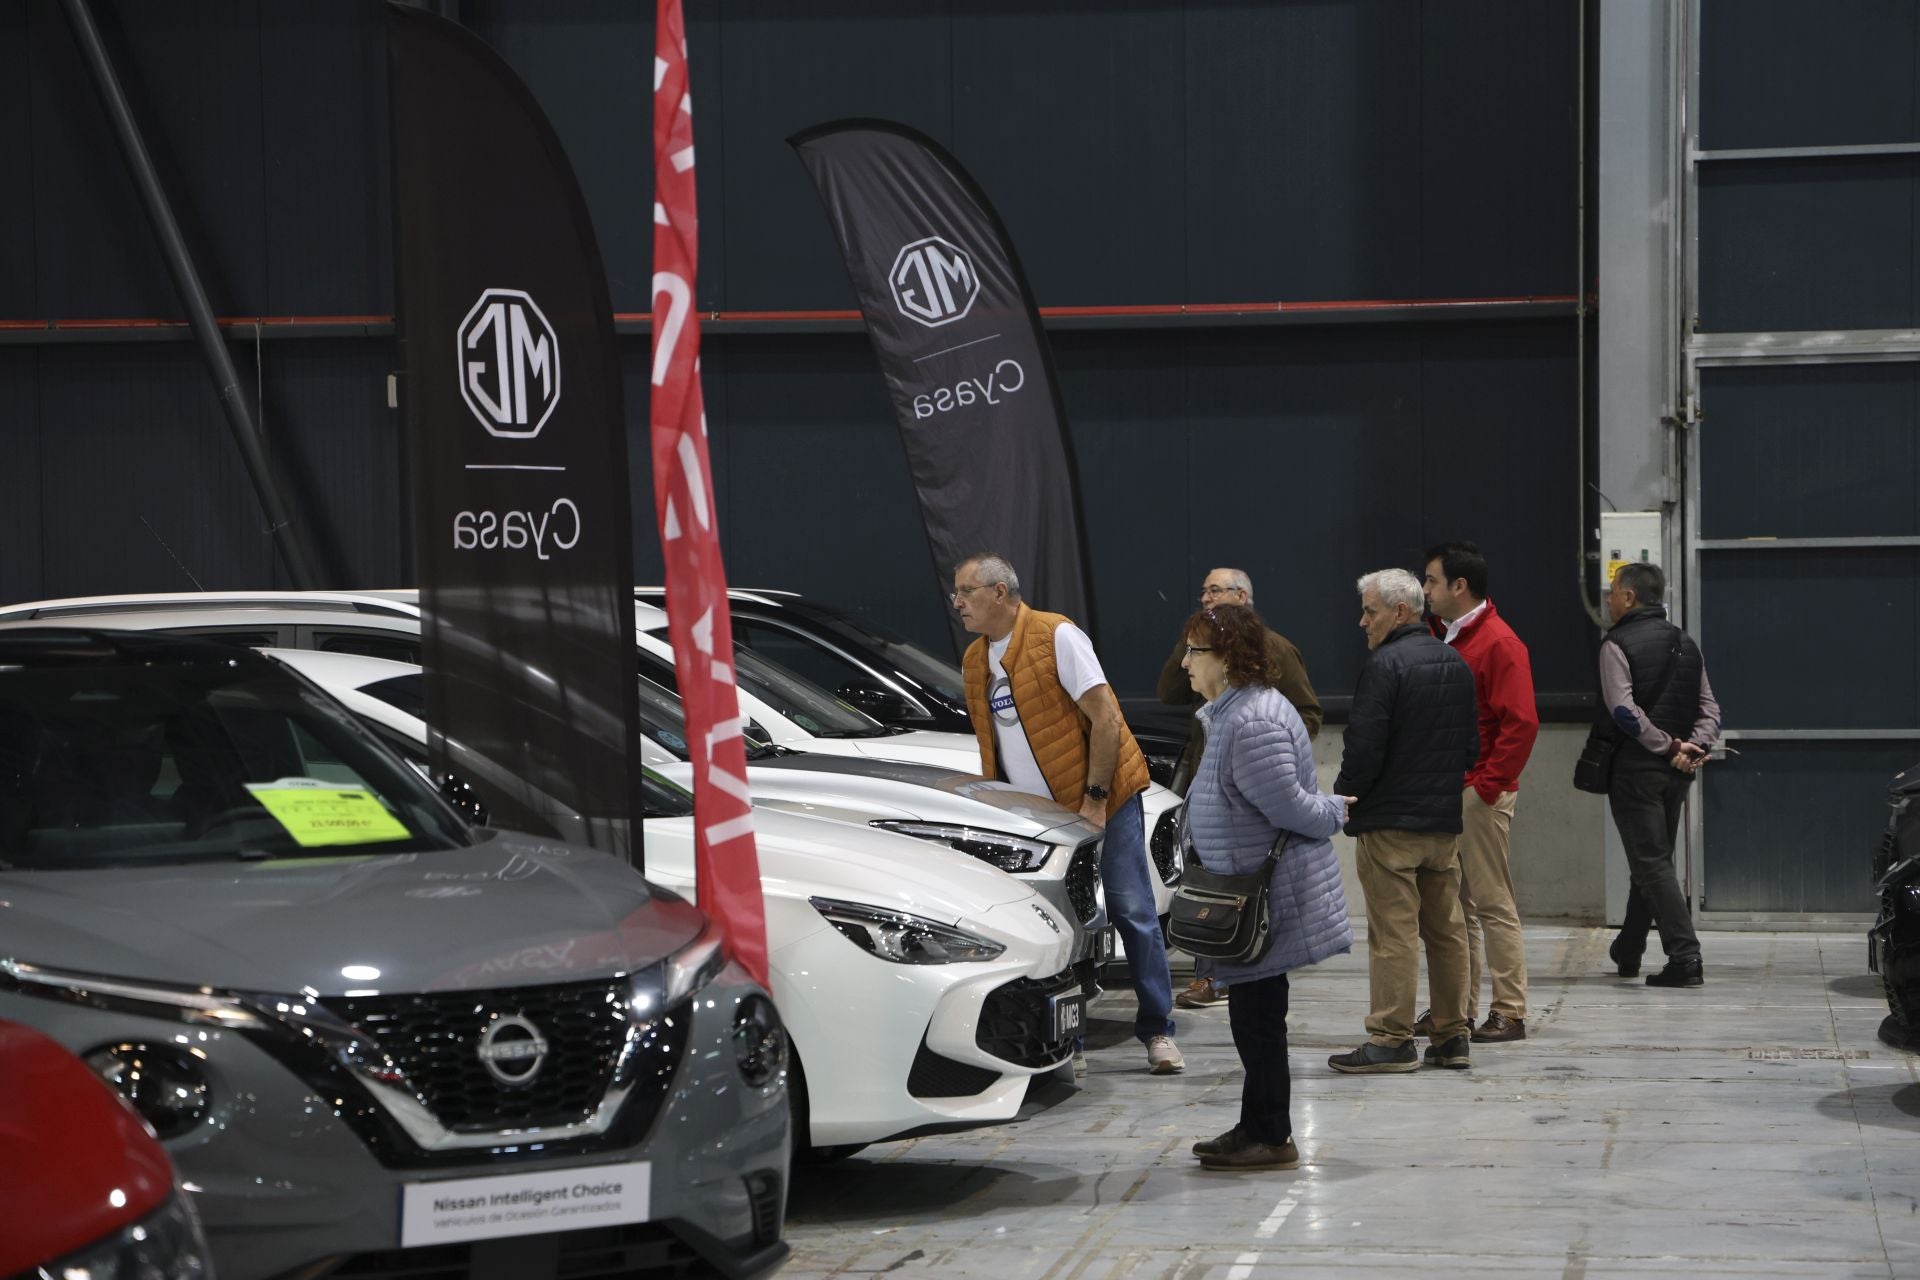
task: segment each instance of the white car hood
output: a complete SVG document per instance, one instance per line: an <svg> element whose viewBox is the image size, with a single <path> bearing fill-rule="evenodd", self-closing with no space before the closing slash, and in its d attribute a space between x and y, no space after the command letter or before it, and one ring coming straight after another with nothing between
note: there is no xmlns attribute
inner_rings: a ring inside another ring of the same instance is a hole
<svg viewBox="0 0 1920 1280"><path fill-rule="evenodd" d="M878 819L909 819L960 824L1037 839L1067 828L1084 827L1081 838L1092 839L1098 832L1082 823L1077 814L1048 799L1016 791L1006 784L970 775L903 763L817 755L805 752L748 766L748 786L755 802L813 816L862 823ZM691 790L693 770L691 763L678 761L653 765L658 773Z"/></svg>
<svg viewBox="0 0 1920 1280"><path fill-rule="evenodd" d="M963 734L915 730L881 737L848 739L816 739L807 745L806 750L826 753L856 755L872 759L905 761L930 765L975 775L982 771L977 739Z"/></svg>
<svg viewBox="0 0 1920 1280"><path fill-rule="evenodd" d="M827 896L892 908L948 923L979 918L998 906L1036 897L1032 889L1018 879L974 858L923 840L857 825L756 807L753 817L761 876L766 894L793 897ZM644 823L647 877L694 896L692 818L649 818Z"/></svg>

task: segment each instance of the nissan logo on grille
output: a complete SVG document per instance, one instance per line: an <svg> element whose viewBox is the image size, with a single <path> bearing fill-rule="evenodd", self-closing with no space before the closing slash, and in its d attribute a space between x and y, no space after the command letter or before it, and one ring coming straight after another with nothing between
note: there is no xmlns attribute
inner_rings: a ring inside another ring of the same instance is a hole
<svg viewBox="0 0 1920 1280"><path fill-rule="evenodd" d="M526 291L490 288L481 295L459 326L457 346L460 391L466 404L490 435L506 438L531 438L538 435L556 406L561 394L560 350L556 334L537 305Z"/></svg>
<svg viewBox="0 0 1920 1280"><path fill-rule="evenodd" d="M500 1015L491 1021L482 1034L478 1054L488 1073L503 1086L515 1087L529 1084L540 1071L548 1052L548 1043L534 1024L519 1015Z"/></svg>
<svg viewBox="0 0 1920 1280"><path fill-rule="evenodd" d="M902 247L888 276L896 307L908 318L928 327L938 327L966 317L979 293L980 283L969 254L939 236L928 236Z"/></svg>

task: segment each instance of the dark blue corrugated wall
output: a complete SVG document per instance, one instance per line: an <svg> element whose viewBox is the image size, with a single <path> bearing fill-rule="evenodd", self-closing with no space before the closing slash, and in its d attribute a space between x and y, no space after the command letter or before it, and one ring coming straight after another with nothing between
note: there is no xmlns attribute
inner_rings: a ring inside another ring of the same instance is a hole
<svg viewBox="0 0 1920 1280"><path fill-rule="evenodd" d="M1563 295L1575 292L1575 4L1538 0L1213 0L688 0L702 203L701 306L725 311L851 308L852 299L820 208L783 138L836 115L888 115L928 131L966 162L1001 207L1043 306ZM1543 690L1586 691L1591 650L1573 589L1574 337L1570 318L1485 322L1073 330L1054 335L1081 473L1104 657L1123 694L1148 688L1202 572L1219 561L1248 567L1267 611L1303 647L1324 692L1344 693L1361 654L1352 579L1448 536L1478 537L1494 561L1496 599L1532 645ZM387 316L392 308L385 71L379 6L354 0L94 1L224 315ZM0 342L0 601L88 592L275 583L271 544L194 349L183 341ZM735 582L806 589L938 642L941 607L881 382L859 334L710 335L704 363L722 517ZM178 316L158 251L54 0L0 0L0 322ZM441 6L492 42L525 76L562 134L591 203L617 311L649 309L651 6L608 0L470 0ZM253 340L233 335L332 581L342 586L404 582L411 574L400 416L386 407L387 337ZM626 339L637 513L651 513L645 458L645 338ZM658 575L658 550L646 523L635 535L642 577Z"/></svg>

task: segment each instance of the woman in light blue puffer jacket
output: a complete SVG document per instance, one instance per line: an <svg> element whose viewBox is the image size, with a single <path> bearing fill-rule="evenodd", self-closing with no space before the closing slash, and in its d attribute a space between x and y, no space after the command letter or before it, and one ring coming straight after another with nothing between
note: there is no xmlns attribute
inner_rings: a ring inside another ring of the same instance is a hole
<svg viewBox="0 0 1920 1280"><path fill-rule="evenodd" d="M1199 611L1188 621L1185 666L1194 689L1209 701L1196 713L1206 724L1205 750L1185 800L1194 855L1207 870L1223 875L1257 872L1278 836L1284 847L1271 878L1271 946L1260 959L1244 965L1218 964L1215 979L1227 988L1232 1035L1246 1072L1240 1122L1229 1131L1192 1147L1206 1169L1295 1169L1300 1159L1291 1135L1286 1026L1289 971L1350 950L1352 937L1339 866L1329 838L1344 822L1348 800L1319 792L1308 732L1297 711L1276 688L1266 651L1264 621L1248 606L1222 605Z"/></svg>

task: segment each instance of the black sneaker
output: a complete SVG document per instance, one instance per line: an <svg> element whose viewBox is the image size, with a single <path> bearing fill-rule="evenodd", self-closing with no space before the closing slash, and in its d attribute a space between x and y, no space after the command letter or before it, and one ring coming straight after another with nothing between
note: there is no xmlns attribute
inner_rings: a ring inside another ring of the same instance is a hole
<svg viewBox="0 0 1920 1280"><path fill-rule="evenodd" d="M1414 1043L1410 1040L1391 1048L1380 1046L1369 1041L1346 1054L1328 1057L1328 1065L1337 1072L1352 1074L1413 1072L1419 1070L1419 1058Z"/></svg>
<svg viewBox="0 0 1920 1280"><path fill-rule="evenodd" d="M1445 1042L1431 1045L1425 1052L1424 1061L1427 1066L1459 1070L1470 1068L1469 1049L1469 1036L1458 1035Z"/></svg>

